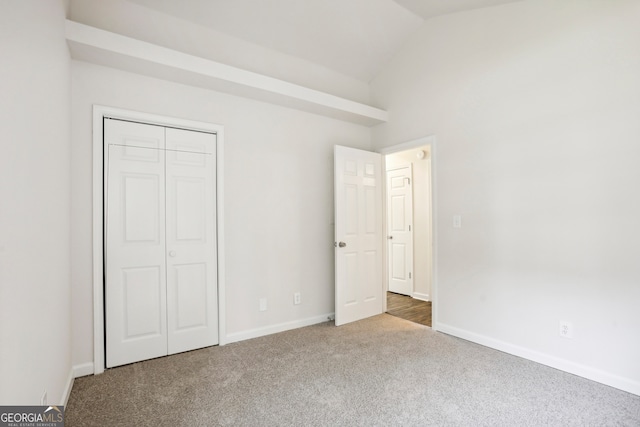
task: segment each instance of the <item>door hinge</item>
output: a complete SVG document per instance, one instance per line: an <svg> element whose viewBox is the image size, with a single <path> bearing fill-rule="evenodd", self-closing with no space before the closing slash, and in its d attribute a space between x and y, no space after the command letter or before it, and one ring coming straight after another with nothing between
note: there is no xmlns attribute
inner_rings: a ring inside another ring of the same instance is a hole
<svg viewBox="0 0 640 427"><path fill-rule="evenodd" d="M411 225L407 226L409 227L409 231L411 231Z"/></svg>
<svg viewBox="0 0 640 427"><path fill-rule="evenodd" d="M412 273L410 271L409 273L409 279L413 278L412 277Z"/></svg>

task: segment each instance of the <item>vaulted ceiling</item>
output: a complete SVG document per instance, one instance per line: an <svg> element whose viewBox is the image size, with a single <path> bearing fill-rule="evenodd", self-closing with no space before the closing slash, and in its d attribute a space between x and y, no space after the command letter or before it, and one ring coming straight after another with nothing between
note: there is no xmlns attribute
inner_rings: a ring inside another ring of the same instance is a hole
<svg viewBox="0 0 640 427"><path fill-rule="evenodd" d="M134 3L207 27L236 38L303 59L368 83L394 55L410 35L420 27L424 21L440 15L511 2L520 0L128 0Z"/></svg>

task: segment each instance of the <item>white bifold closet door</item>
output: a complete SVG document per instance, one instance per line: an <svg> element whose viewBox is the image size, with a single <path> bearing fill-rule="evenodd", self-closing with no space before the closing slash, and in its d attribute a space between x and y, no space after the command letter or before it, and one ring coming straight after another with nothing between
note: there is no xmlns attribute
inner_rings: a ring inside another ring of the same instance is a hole
<svg viewBox="0 0 640 427"><path fill-rule="evenodd" d="M104 128L105 158L105 250L106 367L111 367L212 345L218 344L215 167L215 134L109 119L105 119Z"/></svg>

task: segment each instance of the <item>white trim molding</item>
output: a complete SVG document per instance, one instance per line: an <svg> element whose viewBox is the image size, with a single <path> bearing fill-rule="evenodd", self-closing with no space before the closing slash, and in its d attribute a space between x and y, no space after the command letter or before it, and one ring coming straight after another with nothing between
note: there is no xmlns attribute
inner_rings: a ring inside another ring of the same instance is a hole
<svg viewBox="0 0 640 427"><path fill-rule="evenodd" d="M94 374L94 364L90 362L82 364L73 366L73 374L74 378L77 378Z"/></svg>
<svg viewBox="0 0 640 427"><path fill-rule="evenodd" d="M103 136L103 118L108 117L199 131L211 132L217 134L216 155L216 212L218 271L218 289L219 345L227 344L226 329L226 310L224 236L224 127L220 125L139 112L104 106L94 105L93 111L93 248L94 342L94 359L93 364L88 363L73 368L86 375L91 373L98 374L103 373L105 368L104 315L104 295L103 291L104 277L103 193L104 183L103 167L104 163ZM90 364L93 368L92 372L88 372Z"/></svg>
<svg viewBox="0 0 640 427"><path fill-rule="evenodd" d="M290 330L313 325L329 321L335 319L335 312L325 314L304 319L297 320L268 326L229 334L227 337L228 343L237 342L269 335Z"/></svg>
<svg viewBox="0 0 640 427"><path fill-rule="evenodd" d="M416 292L414 292L412 296L415 300L416 299L424 301L430 301L430 295Z"/></svg>
<svg viewBox="0 0 640 427"><path fill-rule="evenodd" d="M625 391L633 394L640 395L640 382L630 380L617 375L550 355L512 344L483 335L472 332L442 323L437 323L437 331L460 338L497 350L557 369Z"/></svg>
<svg viewBox="0 0 640 427"><path fill-rule="evenodd" d="M62 405L66 407L68 403L71 392L73 387L74 381L74 372L73 367L69 372L64 390L63 391L62 397L61 404Z"/></svg>

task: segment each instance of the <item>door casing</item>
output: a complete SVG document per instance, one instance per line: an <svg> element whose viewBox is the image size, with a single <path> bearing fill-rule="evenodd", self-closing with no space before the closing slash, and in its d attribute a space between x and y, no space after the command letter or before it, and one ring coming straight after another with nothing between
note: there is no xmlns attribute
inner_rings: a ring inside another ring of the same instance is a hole
<svg viewBox="0 0 640 427"><path fill-rule="evenodd" d="M94 353L93 374L104 373L105 365L104 279L104 256L105 250L104 231L104 170L103 119L106 117L177 128L215 133L217 137L216 152L216 243L217 247L218 315L218 327L219 345L227 344L226 331L225 287L224 220L224 127L221 125L175 118L97 105L93 105L93 251Z"/></svg>

